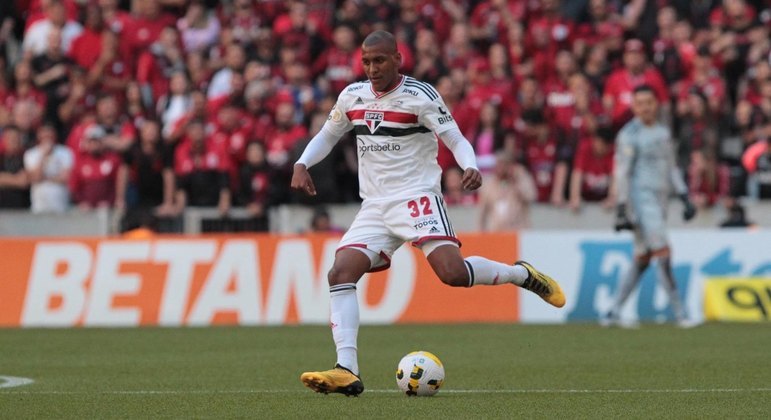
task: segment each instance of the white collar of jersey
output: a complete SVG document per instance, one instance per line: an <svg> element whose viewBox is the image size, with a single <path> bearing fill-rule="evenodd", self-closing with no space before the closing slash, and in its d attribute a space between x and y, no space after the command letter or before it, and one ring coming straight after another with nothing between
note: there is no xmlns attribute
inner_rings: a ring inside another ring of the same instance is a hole
<svg viewBox="0 0 771 420"><path fill-rule="evenodd" d="M373 89L371 84L370 83L370 88L375 97L379 99L380 98L384 96L385 96L401 87L404 82L407 78L405 76L400 74L400 78L401 78L399 82L395 87L388 91L384 92L378 92Z"/></svg>

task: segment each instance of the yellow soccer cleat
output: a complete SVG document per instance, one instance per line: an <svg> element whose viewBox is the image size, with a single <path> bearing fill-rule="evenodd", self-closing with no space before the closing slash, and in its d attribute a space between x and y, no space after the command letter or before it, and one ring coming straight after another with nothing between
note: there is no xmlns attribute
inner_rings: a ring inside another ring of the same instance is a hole
<svg viewBox="0 0 771 420"><path fill-rule="evenodd" d="M364 387L360 377L354 374L349 370L337 364L333 369L319 372L306 372L302 374L300 378L304 385L316 392L327 394L330 393L340 393L349 396L357 396L363 392Z"/></svg>
<svg viewBox="0 0 771 420"><path fill-rule="evenodd" d="M515 263L526 268L530 276L521 287L535 293L548 303L556 307L560 308L564 306L566 301L565 297L558 283L549 276L537 270L531 265L524 261L519 261Z"/></svg>

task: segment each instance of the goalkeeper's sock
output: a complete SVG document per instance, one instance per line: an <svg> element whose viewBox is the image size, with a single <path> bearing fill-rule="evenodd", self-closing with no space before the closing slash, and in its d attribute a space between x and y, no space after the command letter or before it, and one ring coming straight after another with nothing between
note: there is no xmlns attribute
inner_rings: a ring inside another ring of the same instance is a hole
<svg viewBox="0 0 771 420"><path fill-rule="evenodd" d="M520 265L509 265L487 259L487 258L476 256L471 256L464 259L469 273L469 287L476 285L493 285L511 283L521 286L527 279L529 274L526 268Z"/></svg>
<svg viewBox="0 0 771 420"><path fill-rule="evenodd" d="M618 317L621 308L639 282L643 273L648 268L648 263L646 263L635 261L633 265L629 270L623 279L620 285L619 290L613 305L609 313L611 317Z"/></svg>
<svg viewBox="0 0 771 420"><path fill-rule="evenodd" d="M688 318L687 317L684 308L680 299L671 266L671 261L669 257L661 257L657 259L659 273L661 282L668 295L674 315L677 321L682 321Z"/></svg>
<svg viewBox="0 0 771 420"><path fill-rule="evenodd" d="M353 283L335 285L330 287L330 322L337 353L337 363L346 368L356 375L359 375L359 370L357 356L357 335L359 327L359 310L356 292L356 285Z"/></svg>

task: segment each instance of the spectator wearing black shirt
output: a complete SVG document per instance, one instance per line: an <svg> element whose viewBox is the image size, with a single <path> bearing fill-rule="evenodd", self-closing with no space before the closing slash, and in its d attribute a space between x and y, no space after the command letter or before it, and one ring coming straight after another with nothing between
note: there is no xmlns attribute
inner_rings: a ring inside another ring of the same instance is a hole
<svg viewBox="0 0 771 420"><path fill-rule="evenodd" d="M24 152L20 130L13 126L8 126L3 130L2 139L2 146L0 156L0 208L5 209L29 209L30 205L29 186L29 178L24 168L23 156Z"/></svg>
<svg viewBox="0 0 771 420"><path fill-rule="evenodd" d="M253 230L262 231L267 231L268 227L268 217L267 210L270 204L271 171L265 160L265 148L260 142L253 142L247 145L246 152L246 160L239 170L239 188L238 203L246 208L252 219L253 226Z"/></svg>
<svg viewBox="0 0 771 420"><path fill-rule="evenodd" d="M174 165L176 181L175 205L179 213L185 206L204 207L217 207L221 215L227 215L231 205L231 196L229 174L231 163L226 149L218 145L206 137L204 122L197 119L191 121L187 126L186 137L175 151Z"/></svg>
<svg viewBox="0 0 771 420"><path fill-rule="evenodd" d="M160 125L158 121L150 119L144 121L139 133L139 142L134 144L131 148L122 154L122 161L118 173L116 207L132 212L137 211L146 212L151 211L160 216L171 216L175 214L173 203L175 180L173 169L173 155L161 141L160 132Z"/></svg>
<svg viewBox="0 0 771 420"><path fill-rule="evenodd" d="M73 64L72 60L65 56L61 49L62 41L61 28L52 27L48 35L48 42L45 52L34 57L31 62L31 65L35 75L34 80L35 85L45 93L47 98L45 110L45 119L59 123L58 106L64 102L67 96L68 91L67 86L70 76L71 68Z"/></svg>

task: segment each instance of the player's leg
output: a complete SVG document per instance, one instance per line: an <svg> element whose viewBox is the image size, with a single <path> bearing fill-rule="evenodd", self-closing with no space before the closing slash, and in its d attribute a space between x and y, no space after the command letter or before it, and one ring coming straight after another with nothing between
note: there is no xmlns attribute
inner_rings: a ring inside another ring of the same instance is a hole
<svg viewBox="0 0 771 420"><path fill-rule="evenodd" d="M643 274L649 265L650 261L650 254L646 252L634 256L632 265L623 277L620 283L619 288L610 311L606 315L606 322L611 323L618 323L621 309L631 294L636 288Z"/></svg>
<svg viewBox="0 0 771 420"><path fill-rule="evenodd" d="M560 307L564 306L565 298L560 287L553 279L538 271L529 264L521 261L513 265L509 265L478 256L471 256L464 259L461 254L457 244L447 240L433 240L422 243L421 248L426 255L430 265L442 282L455 287L471 287L477 285L494 285L511 283L532 291L554 306Z"/></svg>
<svg viewBox="0 0 771 420"><path fill-rule="evenodd" d="M661 283L669 298L669 301L675 317L677 324L683 326L692 326L679 295L671 263L671 253L669 247L665 247L653 252L653 258L657 264L658 276Z"/></svg>
<svg viewBox="0 0 771 420"><path fill-rule="evenodd" d="M317 392L326 393L335 392L350 396L354 396L363 392L363 384L360 379L357 355L357 337L359 325L359 310L356 292L356 283L372 267L372 261L366 249L344 248L337 251L333 265L328 275L328 279L330 287L330 323L337 354L337 362L334 368L326 371L312 372L306 372L301 375L301 381L307 386Z"/></svg>
<svg viewBox="0 0 771 420"><path fill-rule="evenodd" d="M357 395L364 391L360 377L357 356L357 338L359 326L359 308L355 285L366 272L384 269L390 265L390 256L402 242L390 236L382 221L382 212L377 204L365 202L350 228L342 238L333 265L328 274L330 290L330 322L337 353L337 362L334 369L318 372L306 372L301 375L301 379L304 384L315 391L325 393L335 392L347 395Z"/></svg>

